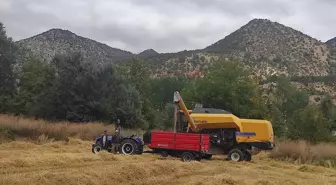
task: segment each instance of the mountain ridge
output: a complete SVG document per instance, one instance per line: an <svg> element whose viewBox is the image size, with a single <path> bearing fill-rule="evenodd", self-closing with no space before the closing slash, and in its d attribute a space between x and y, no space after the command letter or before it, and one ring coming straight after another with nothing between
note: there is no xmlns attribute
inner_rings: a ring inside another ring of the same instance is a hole
<svg viewBox="0 0 336 185"><path fill-rule="evenodd" d="M108 46L107 44L101 43L92 39L80 36L70 31L57 28L53 28L41 33L31 37L14 42L19 46L27 49L34 55L44 60L49 61L57 54L63 54L69 52L81 52L86 60L94 63L103 65L110 64L116 61L128 58L135 55L131 52Z"/></svg>
<svg viewBox="0 0 336 185"><path fill-rule="evenodd" d="M201 49L189 50L184 50L179 52L165 53L158 53L153 49L149 49L137 54L111 47L106 44L95 41L91 39L79 36L68 30L54 28L29 38L17 41L17 43L34 51L34 53L50 60L55 53L65 52L76 50L83 52L89 60L100 63L110 64L127 60L133 57L139 57L152 65L153 76L167 75L168 71L170 71L168 76L181 75L189 75L197 70L196 74L202 76L203 72L212 61L219 59L227 60L229 59L243 61L258 75L264 78L274 75L305 76L323 76L335 73L336 52L328 47L328 45L304 33L279 23L266 19L253 19L240 28L214 43ZM173 74L176 70L178 74Z"/></svg>
<svg viewBox="0 0 336 185"><path fill-rule="evenodd" d="M160 54L153 49L147 49L137 54L137 56L142 57L149 57L154 56Z"/></svg>
<svg viewBox="0 0 336 185"><path fill-rule="evenodd" d="M77 36L80 37L105 45L114 49L115 49L128 52L135 55L139 55L141 52L137 54L133 52L126 50L120 49L116 47L108 45L108 44L91 39L90 38L81 36L69 30L60 28L52 28L50 29L45 31L27 38L21 39L14 42L18 42L17 43L22 41L31 39L49 32L52 31L59 31L68 32ZM213 45L228 36L224 36L224 38L220 39L216 42L202 48L196 49L185 49L180 51L172 52L168 52L158 53L161 54L167 54L178 53L186 51L195 51L204 50L210 46ZM255 22L261 21L270 22L274 22L268 19L256 18L246 22L248 23L242 26L238 29L236 31L245 26L250 23ZM296 30L290 27L286 26L287 27L301 33L314 39L319 40L316 38L314 38L310 36L305 33L298 30ZM142 52L146 51L147 50L152 50L157 53L155 49L151 48L143 51ZM329 40L324 43L326 43L333 40L336 40L336 36L335 38ZM275 22L273 23L277 23L279 24L281 23ZM283 25L282 23L281 25ZM234 32L231 33L234 33L235 31Z"/></svg>
<svg viewBox="0 0 336 185"><path fill-rule="evenodd" d="M241 61L258 79L265 80L275 76L283 75L288 76L308 77L315 76L329 76L336 75L336 47L331 47L330 42L324 43L302 32L279 23L266 19L253 19L235 31L214 43L201 49L185 50L177 52L165 53L158 53L153 49L148 49L137 54L111 47L106 44L101 43L88 38L79 36L68 30L64 30L55 28L29 38L17 41L20 46L30 49L36 55L48 61L57 53L72 51L81 51L87 59L89 61L103 65L109 65L114 63L125 62L134 57L138 57L146 62L150 69L152 78L164 76L168 77L181 76L192 78L202 77L214 60L234 60ZM323 83L310 83L305 88L313 89L317 92L331 92L331 95L336 96L336 89L331 85Z"/></svg>
<svg viewBox="0 0 336 185"><path fill-rule="evenodd" d="M91 39L90 38L81 36L71 31L66 29L56 28L52 28L48 30L36 35L23 39L16 41L18 43L26 40L33 39L37 37L42 36L46 34L48 35L50 33L57 33L55 32L61 33L65 35L67 34L70 35L84 39L90 40L90 41L104 45L113 49L114 49L127 52L131 54L135 54L129 51L125 50L124 50L114 47L111 46L105 43L99 42L95 40Z"/></svg>
<svg viewBox="0 0 336 185"><path fill-rule="evenodd" d="M186 51L170 55L165 54L166 58L162 57L154 58L150 58L152 64L156 66L155 76L159 76L159 74L163 74L167 75L167 71L173 67L175 71L181 69L186 72L185 75L192 70L201 71L208 66L211 61L219 59L226 60L236 60L243 61L255 74L264 78L274 75L299 76L324 76L336 73L336 53L325 44L310 36L294 29L266 19L253 19L239 29L220 40L208 46L201 50ZM163 66L157 66L159 61Z"/></svg>
<svg viewBox="0 0 336 185"><path fill-rule="evenodd" d="M335 37L331 39L326 42L326 44L327 44L332 47L336 47L336 37Z"/></svg>

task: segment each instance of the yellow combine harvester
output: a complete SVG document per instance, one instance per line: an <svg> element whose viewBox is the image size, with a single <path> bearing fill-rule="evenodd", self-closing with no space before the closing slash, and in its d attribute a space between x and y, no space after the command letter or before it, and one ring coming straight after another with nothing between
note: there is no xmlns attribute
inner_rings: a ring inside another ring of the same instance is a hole
<svg viewBox="0 0 336 185"><path fill-rule="evenodd" d="M197 108L193 110L188 110L183 101L179 93L175 91L174 98L175 107L174 128L174 132L183 132L206 133L210 135L210 151L202 158L211 158L212 155L219 154L227 154L229 159L235 161L241 161L243 160L250 161L252 157L251 151L253 147L263 150L269 150L273 149L274 136L271 122L265 120L241 119L231 113L221 109L201 108ZM177 111L179 106L181 110Z"/></svg>

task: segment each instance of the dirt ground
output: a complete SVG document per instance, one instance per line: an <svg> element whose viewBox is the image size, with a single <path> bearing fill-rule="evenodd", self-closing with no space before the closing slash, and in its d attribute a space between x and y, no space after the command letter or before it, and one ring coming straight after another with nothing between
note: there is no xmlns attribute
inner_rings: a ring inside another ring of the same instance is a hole
<svg viewBox="0 0 336 185"><path fill-rule="evenodd" d="M252 162L245 162L237 163L230 161L225 161L223 157L216 157L212 160L204 160L200 162L185 163L176 158L169 158L163 159L159 156L150 154L144 154L140 156L131 156L115 155L105 152L98 154L91 153L91 142L82 141L77 139L72 139L68 142L55 142L38 145L28 142L13 142L0 145L0 184L8 185L17 184L68 184L86 184L90 185L115 184L153 184L157 185L174 184L190 184L197 185L206 184L213 185L217 184L228 185L272 185L293 185L297 184L310 185L336 185L336 169L326 168L318 166L308 165L300 165L277 161L268 158L266 153L261 153L253 157Z"/></svg>

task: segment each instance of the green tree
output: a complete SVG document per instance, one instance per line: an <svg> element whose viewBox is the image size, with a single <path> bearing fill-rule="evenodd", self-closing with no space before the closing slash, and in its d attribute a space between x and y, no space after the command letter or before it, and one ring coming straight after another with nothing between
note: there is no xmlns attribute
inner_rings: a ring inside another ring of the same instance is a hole
<svg viewBox="0 0 336 185"><path fill-rule="evenodd" d="M160 123L156 126L161 129L172 129L173 127L174 111L174 104L172 103L167 103L161 111L160 120L158 123Z"/></svg>
<svg viewBox="0 0 336 185"><path fill-rule="evenodd" d="M97 69L91 63L87 62L80 53L70 53L66 55L59 55L55 56L51 63L52 70L54 71L54 78L52 82L51 92L48 95L48 104L43 114L45 118L55 120L66 120L74 122L103 121L108 121L112 122L119 118L124 126L133 127L142 127L144 123L144 119L141 111L143 103L141 98L141 94L133 84L127 82L125 78L118 73L114 66Z"/></svg>
<svg viewBox="0 0 336 185"><path fill-rule="evenodd" d="M224 109L231 112L236 115L240 117L250 117L250 112L254 107L253 101L257 96L257 85L251 77L247 70L246 71L242 64L238 62L228 61L218 61L213 64L204 78L198 80L194 83L190 83L188 87L184 90L182 94L188 103L189 104L202 103L206 107L210 107Z"/></svg>
<svg viewBox="0 0 336 185"><path fill-rule="evenodd" d="M14 65L16 64L16 60L15 53L17 52L17 48L11 38L7 37L5 29L2 23L0 23L0 113L3 112L8 112L8 111L10 107L9 100L11 100L15 90L15 80Z"/></svg>
<svg viewBox="0 0 336 185"><path fill-rule="evenodd" d="M142 104L140 94L135 87L131 84L127 84L123 76L119 75L121 74L117 72L118 69L112 66L103 70L99 77L100 85L100 90L102 99L99 101L103 102L106 117L111 121L117 118L122 120L123 127L133 127L144 128L145 122L144 117L141 112L142 108Z"/></svg>
<svg viewBox="0 0 336 185"><path fill-rule="evenodd" d="M313 142L325 141L329 139L331 135L330 136L329 124L328 126L328 121L323 115L323 114L318 107L311 107L313 106L302 109L300 109L294 112L292 119L288 122L292 122L289 124L288 131L288 138L296 140L298 139L302 139Z"/></svg>
<svg viewBox="0 0 336 185"><path fill-rule="evenodd" d="M117 67L118 73L124 77L126 85L127 84L129 84L134 86L136 91L139 92L139 95L141 103L141 115L143 115L145 121L142 121L142 123L141 127L144 128L154 128L157 123L157 119L156 118L157 114L156 110L153 109L153 107L151 99L151 95L152 89L151 91L150 76L150 71L147 65L141 60L134 59L129 62L124 64Z"/></svg>
<svg viewBox="0 0 336 185"><path fill-rule="evenodd" d="M322 113L325 118L327 118L328 124L330 130L336 128L336 105L334 105L333 100L329 95L326 95L323 99L320 105L320 108Z"/></svg>
<svg viewBox="0 0 336 185"><path fill-rule="evenodd" d="M294 114L297 110L306 108L308 105L309 96L307 92L298 90L294 85L292 85L289 79L284 77L278 77L276 83L276 87L269 92L268 98L264 101L267 107L265 115L265 118L268 118L272 122L275 132L276 136L288 136L288 130L291 124L295 124L290 120L295 116Z"/></svg>
<svg viewBox="0 0 336 185"><path fill-rule="evenodd" d="M32 116L43 117L44 111L48 109L49 100L49 96L52 92L53 82L55 77L54 74L54 70L46 63L36 59L32 59L23 64L21 72L19 76L18 90L14 99L13 100L13 107L12 112L18 114L22 114Z"/></svg>
<svg viewBox="0 0 336 185"><path fill-rule="evenodd" d="M172 103L173 99L173 95L175 91L183 91L183 90L188 83L190 81L186 78L182 77L161 77L163 78L159 78L151 79L150 82L152 92L151 93L151 100L154 107L158 109L164 109L167 103Z"/></svg>

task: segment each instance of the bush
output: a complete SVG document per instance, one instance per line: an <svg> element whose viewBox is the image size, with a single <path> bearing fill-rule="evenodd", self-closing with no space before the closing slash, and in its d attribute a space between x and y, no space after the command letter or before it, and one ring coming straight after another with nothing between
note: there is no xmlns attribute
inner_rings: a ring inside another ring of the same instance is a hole
<svg viewBox="0 0 336 185"><path fill-rule="evenodd" d="M277 143L275 150L271 152L270 157L272 158L284 160L294 161L300 164L315 164L324 166L329 167L336 167L336 143L324 143L314 144L301 140L298 141L285 141Z"/></svg>
<svg viewBox="0 0 336 185"><path fill-rule="evenodd" d="M25 138L36 141L53 140L68 140L68 137L76 137L85 140L92 140L96 136L102 134L104 130L108 130L109 134L114 131L114 125L106 125L102 123L80 123L60 122L54 123L41 120L35 120L27 118L10 116L6 115L0 115L0 129L1 141L14 140L20 138Z"/></svg>

